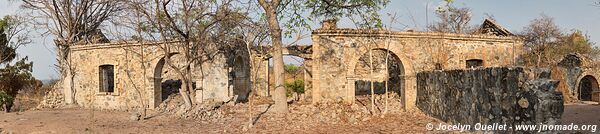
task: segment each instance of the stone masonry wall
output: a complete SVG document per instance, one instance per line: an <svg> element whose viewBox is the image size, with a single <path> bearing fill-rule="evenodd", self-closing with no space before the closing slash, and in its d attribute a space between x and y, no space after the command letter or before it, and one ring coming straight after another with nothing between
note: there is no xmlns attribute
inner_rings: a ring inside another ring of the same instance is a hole
<svg viewBox="0 0 600 134"><path fill-rule="evenodd" d="M161 89L160 91L161 84L168 80L178 80L178 76L172 68L164 63L163 57L165 56L164 51L155 44L115 43L106 43L104 44L89 44L74 47L71 51L71 61L74 65L75 74L73 84L76 91L75 96L75 100L79 106L88 108L122 110L128 110L135 109L140 107L140 100L144 100L146 108L153 108L162 102ZM192 71L192 79L196 92L194 101L198 103L205 101L228 101L233 95L230 86L233 85L230 76L232 68L228 63L229 58L227 54L217 53L209 60L205 60L200 64L196 64L191 67ZM99 65L114 65L114 92L112 93L99 91ZM173 61L175 66L181 66L182 58L181 54L175 54L178 50L172 49L171 61ZM70 92L69 88L63 87L65 96L68 103L70 99Z"/></svg>
<svg viewBox="0 0 600 134"><path fill-rule="evenodd" d="M583 77L588 76L595 78L595 83L600 83L597 81L600 75L600 68L597 63L582 55L573 53L564 56L564 57L557 65L552 68L552 78L561 81L561 82L556 90L562 92L566 103L576 102L581 100L579 95L580 91L580 84ZM600 102L600 90L598 90L598 87L591 87L595 90L592 93L592 101Z"/></svg>
<svg viewBox="0 0 600 134"><path fill-rule="evenodd" d="M561 93L555 91L558 85L559 81L549 79L550 77L550 72L545 70L533 72L519 67L514 68L500 67L498 68L487 68L463 70L435 71L430 71L422 72L417 74L417 107L423 112L431 116L453 124L464 124L475 125L476 123L487 124L498 123L510 126L524 124L560 124L560 119L563 112L563 98Z"/></svg>
<svg viewBox="0 0 600 134"><path fill-rule="evenodd" d="M410 110L416 109L415 103L416 99L416 81L415 77L417 72L445 69L462 69L466 68L466 60L474 59L483 60L483 67L494 67L511 66L515 64L516 60L522 51L522 42L515 38L494 36L417 32L399 32L376 30L344 29L319 29L312 32L313 50L312 56L314 63L312 67L314 81L312 85L313 102L337 102L342 101L352 103L354 102L356 81L372 79L375 78L366 78L355 71L359 66L359 60L361 56L366 54L371 50L387 50L399 60L403 67L401 94L405 109Z"/></svg>

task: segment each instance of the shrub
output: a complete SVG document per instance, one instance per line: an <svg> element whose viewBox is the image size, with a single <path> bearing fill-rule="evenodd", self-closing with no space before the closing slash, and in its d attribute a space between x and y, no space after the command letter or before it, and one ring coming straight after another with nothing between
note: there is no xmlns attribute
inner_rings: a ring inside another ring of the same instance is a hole
<svg viewBox="0 0 600 134"><path fill-rule="evenodd" d="M11 106L12 106L14 99L15 98L9 95L5 92L4 91L0 91L0 109L5 110L3 111L7 111L7 109Z"/></svg>
<svg viewBox="0 0 600 134"><path fill-rule="evenodd" d="M285 85L284 85L287 91L287 97L292 96L293 93L303 94L305 92L304 89L304 81L302 79L298 79L291 82L286 82Z"/></svg>

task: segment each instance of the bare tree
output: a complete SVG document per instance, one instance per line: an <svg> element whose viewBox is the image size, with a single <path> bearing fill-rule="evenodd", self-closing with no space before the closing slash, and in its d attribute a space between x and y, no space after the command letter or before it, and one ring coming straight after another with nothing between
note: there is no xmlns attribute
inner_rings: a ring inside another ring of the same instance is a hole
<svg viewBox="0 0 600 134"><path fill-rule="evenodd" d="M142 35L137 36L147 42L163 42L158 46L165 54L164 60L166 65L171 68L182 82L182 87L180 91L187 111L192 108L195 93L192 80L193 79L192 68L196 65L211 59L216 55L223 52L217 48L221 48L234 47L226 45L234 44L232 38L234 38L233 30L227 29L236 27L236 22L246 17L243 13L237 12L233 4L233 0L206 1L188 0L155 0L151 1L141 0L128 0L127 2L132 12L135 12L144 23L133 26L142 31ZM175 52L182 57L182 62L175 63L174 59L171 59L171 54Z"/></svg>
<svg viewBox="0 0 600 134"><path fill-rule="evenodd" d="M238 27L241 35L237 37L245 42L243 43L246 44L247 52L250 57L250 65L252 70L250 75L251 75L251 89L248 101L248 128L251 128L255 123L252 112L253 112L254 102L253 98L257 93L256 91L252 91L252 89L258 89L257 83L259 79L260 72L263 65L262 62L256 61L254 60L265 60L263 59L255 59L255 57L261 58L263 57L267 57L268 53L263 53L265 52L261 50L267 49L263 45L267 43L268 36L266 24L262 20L254 21L250 20L252 19L246 19L248 20L243 22L245 23L241 23L242 27ZM249 7L248 10L252 11L253 9Z"/></svg>
<svg viewBox="0 0 600 134"><path fill-rule="evenodd" d="M28 36L30 31L26 28L29 26L25 23L25 18L18 16L6 16L0 20L0 34L1 34L0 41L3 44L0 44L0 64L7 63L11 61L17 57L16 51L18 48L31 43L31 41Z"/></svg>
<svg viewBox="0 0 600 134"><path fill-rule="evenodd" d="M530 24L523 28L523 29L519 34L520 37L523 38L525 45L533 56L529 56L525 55L526 63L533 63L535 67L541 67L542 60L546 60L548 59L543 59L546 52L547 46L552 42L556 41L563 36L563 35L560 29L554 22L553 18L545 15L541 15L540 17L530 21Z"/></svg>
<svg viewBox="0 0 600 134"><path fill-rule="evenodd" d="M76 95L76 91L73 84L73 79L76 73L75 69L72 65L69 52L71 47L78 44L91 43L94 36L97 35L99 28L117 12L121 10L120 2L117 0L23 0L23 4L22 7L31 11L30 15L31 19L37 27L45 30L55 38L54 43L57 49L58 58L57 58L59 70L64 88L70 89L69 97L66 102L73 104L77 104L75 97Z"/></svg>
<svg viewBox="0 0 600 134"><path fill-rule="evenodd" d="M469 33L473 31L474 27L469 24L471 20L471 9L466 7L459 8L452 5L452 0L446 0L445 5L439 7L436 11L436 16L438 17L439 21L433 24L428 26L429 31L448 33Z"/></svg>

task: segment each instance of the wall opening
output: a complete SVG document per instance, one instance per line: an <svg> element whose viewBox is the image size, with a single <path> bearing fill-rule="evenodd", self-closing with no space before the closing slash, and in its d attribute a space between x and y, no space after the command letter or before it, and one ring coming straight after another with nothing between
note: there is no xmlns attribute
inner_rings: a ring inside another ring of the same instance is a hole
<svg viewBox="0 0 600 134"><path fill-rule="evenodd" d="M373 81L374 89L374 94L384 94L386 89L385 86L385 82L388 82L388 93L395 93L399 98L404 86L404 67L401 61L398 56L393 53L386 50L374 49L372 52L372 59L368 51L360 57L357 64L356 63L354 72L355 72L357 79L355 82L355 96L363 96L371 94L371 81ZM373 70L373 74L371 74L370 70ZM386 56L387 58L387 66L386 63ZM371 58L372 60L372 68L371 65ZM387 67L387 73L386 70L386 65Z"/></svg>
<svg viewBox="0 0 600 134"><path fill-rule="evenodd" d="M284 69L284 86L286 90L286 95L288 98L292 98L296 101L303 101L307 99L307 96L305 95L307 88L305 86L308 82L305 76L308 71L304 63L304 58L298 56L292 55L283 55ZM269 91L268 89L269 95L275 88L275 76L273 70L273 58L269 58L268 69L268 79Z"/></svg>
<svg viewBox="0 0 600 134"><path fill-rule="evenodd" d="M250 64L248 60L243 60L245 59L240 56L238 56L234 59L233 72L231 72L231 76L233 79L233 87L232 91L234 96L237 96L236 102L247 102L250 94L250 90L252 86L250 80L250 69L249 64Z"/></svg>
<svg viewBox="0 0 600 134"><path fill-rule="evenodd" d="M482 67L484 63L483 64L483 60L479 59L468 59L470 60L466 60L466 68L473 68Z"/></svg>
<svg viewBox="0 0 600 134"><path fill-rule="evenodd" d="M155 107L157 106L169 97L170 95L179 93L179 89L181 88L182 82L180 79L175 79L177 78L174 73L175 72L170 72L170 67L166 66L165 65L165 60L163 56L157 63L154 69L153 80L153 85L154 93L153 102ZM176 60L178 58L174 57L176 53L171 53L170 55L172 60Z"/></svg>
<svg viewBox="0 0 600 134"><path fill-rule="evenodd" d="M179 93L179 89L180 89L182 85L182 81L178 79L179 80L169 79L168 80L162 81L160 85L161 87L161 101L163 101L167 99L170 95Z"/></svg>
<svg viewBox="0 0 600 134"><path fill-rule="evenodd" d="M579 100L584 101L598 101L596 96L595 98L593 95L596 95L597 97L598 87L599 89L598 84L596 80L597 79L592 76L588 75L582 78L579 83Z"/></svg>
<svg viewBox="0 0 600 134"><path fill-rule="evenodd" d="M100 66L99 67L99 92L103 92L112 93L114 92L114 65L102 65Z"/></svg>

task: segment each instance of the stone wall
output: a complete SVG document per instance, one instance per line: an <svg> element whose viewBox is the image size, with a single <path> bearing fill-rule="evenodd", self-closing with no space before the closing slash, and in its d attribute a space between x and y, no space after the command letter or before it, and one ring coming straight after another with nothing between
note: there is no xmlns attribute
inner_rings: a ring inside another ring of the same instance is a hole
<svg viewBox="0 0 600 134"><path fill-rule="evenodd" d="M488 68L461 70L437 71L431 71L421 72L417 74L417 107L426 114L452 124L464 124L475 125L476 123L489 124L495 123L506 124L510 126L522 124L560 124L560 118L563 112L563 98L561 93L555 91L558 85L559 81L549 79L551 73L547 70L529 71L519 67L514 68L501 67L497 68Z"/></svg>
<svg viewBox="0 0 600 134"><path fill-rule="evenodd" d="M75 102L82 107L102 109L129 110L141 107L141 100L143 100L146 108L153 108L163 101L164 97L161 89L164 83L168 80L179 80L178 74L172 67L165 64L164 58L167 54L159 47L159 43L144 44L128 43L105 43L103 44L90 44L75 46L71 49L71 59L75 73L73 84L75 91ZM248 75L237 74L238 78L233 72L237 69L241 73L249 73L249 66L234 66L235 59L237 58L239 65L248 65L249 56L241 51L238 52L215 49L211 54L200 59L191 66L193 89L197 93L193 95L195 103L201 103L205 101L229 101L234 95L234 90L239 90L233 86L245 87L244 92L248 92L250 87L249 83ZM100 92L99 87L99 65L114 65L114 92ZM181 68L184 62L182 54L178 54L177 48L171 48L171 61L176 67ZM71 102L70 92L70 88L63 87L66 102ZM242 56L238 58L234 56Z"/></svg>
<svg viewBox="0 0 600 134"><path fill-rule="evenodd" d="M581 100L580 95L581 89L580 85L583 78L587 76L592 78L593 82L595 83L594 87L587 87L593 89L592 94L592 101L600 102L600 88L597 86L599 82L598 79L600 75L600 66L594 61L580 54L573 53L564 56L557 65L552 68L552 79L560 80L561 82L556 90L563 93L565 101L565 103L577 102Z"/></svg>
<svg viewBox="0 0 600 134"><path fill-rule="evenodd" d="M395 56L394 59L399 59L403 70L402 79L401 96L405 109L411 110L416 108L415 104L416 98L416 81L415 77L417 72L445 69L462 69L466 68L466 61L472 59L478 59L483 61L483 67L495 67L510 66L515 64L518 57L522 52L522 42L515 38L484 35L471 35L423 32L398 32L378 30L343 29L319 29L312 32L313 50L312 56L314 64L312 67L314 80L312 86L313 102L324 102L341 101L353 103L355 94L356 81L367 80L375 80L376 78L365 77L355 70L361 67L359 62L360 57L372 50L388 50L390 54Z"/></svg>

